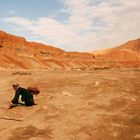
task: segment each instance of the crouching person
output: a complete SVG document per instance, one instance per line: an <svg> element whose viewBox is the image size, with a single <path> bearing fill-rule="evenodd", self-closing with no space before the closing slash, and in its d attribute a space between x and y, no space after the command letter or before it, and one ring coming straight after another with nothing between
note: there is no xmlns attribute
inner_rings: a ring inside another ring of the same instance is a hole
<svg viewBox="0 0 140 140"><path fill-rule="evenodd" d="M9 106L9 108L11 108L22 105L29 106L36 105L34 101L33 95L32 92L31 92L28 90L24 88L20 87L21 86L17 83L13 83L15 84L12 84L12 88L13 87L15 91L15 95L11 102Z"/></svg>

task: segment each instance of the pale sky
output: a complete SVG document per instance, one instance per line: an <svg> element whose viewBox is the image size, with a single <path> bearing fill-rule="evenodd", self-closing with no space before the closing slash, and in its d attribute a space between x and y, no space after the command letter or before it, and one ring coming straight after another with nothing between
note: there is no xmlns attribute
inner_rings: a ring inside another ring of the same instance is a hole
<svg viewBox="0 0 140 140"><path fill-rule="evenodd" d="M51 45L62 49L66 51L89 51L98 50L106 48L113 47L117 46L126 42L129 40L140 38L140 0L0 0L0 30L16 35L25 37L29 41L33 41Z"/></svg>

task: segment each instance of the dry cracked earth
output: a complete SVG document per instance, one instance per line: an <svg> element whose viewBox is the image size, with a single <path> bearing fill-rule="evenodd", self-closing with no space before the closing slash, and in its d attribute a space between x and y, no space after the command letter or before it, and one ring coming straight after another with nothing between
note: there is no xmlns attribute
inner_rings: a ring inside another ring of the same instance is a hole
<svg viewBox="0 0 140 140"><path fill-rule="evenodd" d="M0 74L0 139L3 140L139 140L140 138L140 70L136 69L115 69L113 70L106 70L84 71L57 71L35 70L22 71L22 70L1 71ZM14 91L10 85L14 82L19 82L22 87L35 86L39 87L40 91L41 91L39 95L35 97L37 105L32 107L17 107L10 110L7 109L9 101L11 100L14 95Z"/></svg>

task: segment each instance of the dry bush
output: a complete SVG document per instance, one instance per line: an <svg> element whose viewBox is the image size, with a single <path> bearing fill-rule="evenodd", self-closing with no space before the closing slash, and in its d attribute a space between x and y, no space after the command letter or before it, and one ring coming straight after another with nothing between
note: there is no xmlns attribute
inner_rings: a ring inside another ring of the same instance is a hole
<svg viewBox="0 0 140 140"><path fill-rule="evenodd" d="M13 72L12 75L31 75L31 72L18 71L17 72Z"/></svg>

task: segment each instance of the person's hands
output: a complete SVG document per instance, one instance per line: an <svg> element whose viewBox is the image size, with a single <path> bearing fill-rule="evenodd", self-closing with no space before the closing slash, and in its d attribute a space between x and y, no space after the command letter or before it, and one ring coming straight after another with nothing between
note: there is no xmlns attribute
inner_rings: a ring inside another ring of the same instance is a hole
<svg viewBox="0 0 140 140"><path fill-rule="evenodd" d="M10 101L8 108L10 109L12 107L12 103Z"/></svg>
<svg viewBox="0 0 140 140"><path fill-rule="evenodd" d="M16 106L16 105L10 102L9 105L9 109L10 109Z"/></svg>

